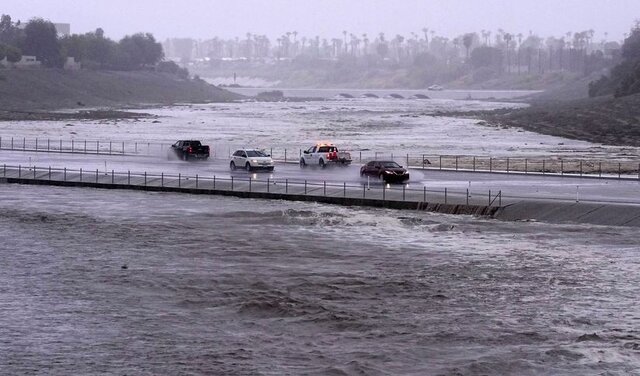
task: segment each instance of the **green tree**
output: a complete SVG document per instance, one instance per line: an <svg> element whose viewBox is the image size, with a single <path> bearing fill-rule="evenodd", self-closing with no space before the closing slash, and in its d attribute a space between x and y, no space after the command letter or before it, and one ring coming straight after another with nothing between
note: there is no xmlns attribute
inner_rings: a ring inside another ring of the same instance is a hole
<svg viewBox="0 0 640 376"><path fill-rule="evenodd" d="M16 63L21 60L22 56L22 53L20 49L16 47L12 46L6 46L6 55L7 61L11 62L12 63Z"/></svg>
<svg viewBox="0 0 640 376"><path fill-rule="evenodd" d="M159 62L164 56L161 44L156 42L152 34L148 33L139 33L131 36L125 36L118 44L117 64L123 69L139 69L148 66L153 66Z"/></svg>
<svg viewBox="0 0 640 376"><path fill-rule="evenodd" d="M474 68L478 68L491 67L499 69L501 65L503 59L503 55L502 50L498 48L485 46L480 47L476 48L471 52L470 62Z"/></svg>
<svg viewBox="0 0 640 376"><path fill-rule="evenodd" d="M3 14L0 18L0 42L6 45L17 46L20 44L20 41L23 36L23 30L19 29L12 21L11 16Z"/></svg>
<svg viewBox="0 0 640 376"><path fill-rule="evenodd" d="M622 53L623 61L612 69L609 76L603 76L599 79L589 84L589 95L592 97L597 96L614 94L614 96L619 97L640 93L640 24L636 24L622 46Z"/></svg>
<svg viewBox="0 0 640 376"><path fill-rule="evenodd" d="M463 36L463 45L465 46L466 52L466 59L468 62L469 58L470 54L469 56L470 49L474 41L475 35L475 33L468 33Z"/></svg>
<svg viewBox="0 0 640 376"><path fill-rule="evenodd" d="M26 55L33 55L47 67L60 67L65 63L61 53L61 48L57 36L57 32L52 22L39 18L33 18L26 26L24 30L25 36L22 49Z"/></svg>

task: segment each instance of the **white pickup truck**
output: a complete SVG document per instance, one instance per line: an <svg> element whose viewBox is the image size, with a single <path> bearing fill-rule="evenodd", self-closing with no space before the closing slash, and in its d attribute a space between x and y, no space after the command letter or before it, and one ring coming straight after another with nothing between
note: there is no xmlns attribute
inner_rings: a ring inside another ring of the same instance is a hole
<svg viewBox="0 0 640 376"><path fill-rule="evenodd" d="M305 168L307 166L318 166L323 168L329 165L335 165L346 166L350 164L352 160L349 152L340 152L336 146L332 144L317 144L304 151L300 159L300 164L301 168Z"/></svg>

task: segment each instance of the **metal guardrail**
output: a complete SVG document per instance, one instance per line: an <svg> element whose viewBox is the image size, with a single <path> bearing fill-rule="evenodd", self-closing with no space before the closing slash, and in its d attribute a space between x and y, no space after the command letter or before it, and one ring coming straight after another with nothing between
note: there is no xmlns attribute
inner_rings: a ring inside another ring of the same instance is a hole
<svg viewBox="0 0 640 376"><path fill-rule="evenodd" d="M533 174L545 174L615 178L622 179L640 179L640 161L632 160L604 160L557 158L501 157L456 155L436 155L425 153L418 154L366 151L351 151L353 163L363 164L371 160L388 159L403 163L408 167L419 169L476 172L495 172ZM10 138L0 138L0 150L44 151L48 152L79 153L109 155L132 155L165 156L169 148L168 144L153 142L81 140ZM265 148L275 160L283 162L298 162L303 149ZM211 158L216 159L227 159L235 150L243 146L219 145L213 143Z"/></svg>
<svg viewBox="0 0 640 376"><path fill-rule="evenodd" d="M12 178L38 180L137 186L145 186L238 192L275 193L290 195L302 195L316 197L338 197L358 199L369 199L385 201L398 201L422 203L438 203L456 205L474 205L492 207L502 207L502 191L457 190L446 188L433 189L425 187L415 188L405 185L371 184L365 183L357 185L344 183L340 184L323 181L317 181L282 179L253 179L250 175L246 178L210 176L138 172L124 172L60 168L29 166L12 166L4 164L0 175L5 178Z"/></svg>

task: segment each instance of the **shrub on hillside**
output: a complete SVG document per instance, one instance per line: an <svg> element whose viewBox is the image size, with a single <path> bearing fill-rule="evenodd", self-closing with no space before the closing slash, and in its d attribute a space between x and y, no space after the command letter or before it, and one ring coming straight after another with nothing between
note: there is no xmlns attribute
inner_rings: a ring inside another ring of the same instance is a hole
<svg viewBox="0 0 640 376"><path fill-rule="evenodd" d="M608 76L603 76L599 79L589 84L589 96L592 97L612 94L616 97L620 97L640 93L640 24L637 24L632 30L630 36L626 39L622 49L622 56L624 60L618 65L613 68Z"/></svg>

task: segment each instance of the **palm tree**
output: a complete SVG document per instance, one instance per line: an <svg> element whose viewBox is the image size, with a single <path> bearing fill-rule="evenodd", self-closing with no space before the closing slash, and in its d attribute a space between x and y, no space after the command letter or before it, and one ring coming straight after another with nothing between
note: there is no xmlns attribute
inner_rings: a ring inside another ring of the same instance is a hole
<svg viewBox="0 0 640 376"><path fill-rule="evenodd" d="M469 52L470 48L473 43L474 37L475 36L474 33L468 33L463 36L463 45L465 46L466 52L466 59L467 63L469 59Z"/></svg>
<svg viewBox="0 0 640 376"><path fill-rule="evenodd" d="M347 47L348 49L347 42L347 31L345 30L343 30L344 44L344 50L345 48L344 52L347 53Z"/></svg>

